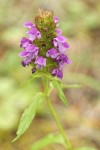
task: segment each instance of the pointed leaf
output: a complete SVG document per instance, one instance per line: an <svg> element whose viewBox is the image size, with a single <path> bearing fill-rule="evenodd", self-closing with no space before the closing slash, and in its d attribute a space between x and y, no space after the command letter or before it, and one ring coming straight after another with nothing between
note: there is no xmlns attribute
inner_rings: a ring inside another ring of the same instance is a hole
<svg viewBox="0 0 100 150"><path fill-rule="evenodd" d="M17 136L12 142L16 141L28 128L32 121L35 116L38 106L41 104L44 98L44 94L42 93L38 93L40 94L37 94L34 98L32 102L29 106L29 107L25 109L24 113L22 115L19 126L17 132Z"/></svg>
<svg viewBox="0 0 100 150"><path fill-rule="evenodd" d="M68 85L62 84L62 87L65 88L81 88L82 86L83 85L77 84L72 84Z"/></svg>
<svg viewBox="0 0 100 150"><path fill-rule="evenodd" d="M56 143L64 144L64 140L62 136L63 135L58 135L50 134L45 137L36 142L34 142L36 143L32 145L31 150L40 150L47 146L51 144Z"/></svg>
<svg viewBox="0 0 100 150"><path fill-rule="evenodd" d="M52 81L50 85L51 85L51 87L57 88L58 92L58 94L60 98L64 103L66 105L67 104L67 100L65 96L62 88L61 83L62 82L58 81L54 80L56 81Z"/></svg>

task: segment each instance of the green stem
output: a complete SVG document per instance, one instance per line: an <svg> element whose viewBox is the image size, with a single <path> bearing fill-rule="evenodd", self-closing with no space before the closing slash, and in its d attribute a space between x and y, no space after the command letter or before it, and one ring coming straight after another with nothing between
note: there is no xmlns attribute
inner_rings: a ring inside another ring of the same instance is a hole
<svg viewBox="0 0 100 150"><path fill-rule="evenodd" d="M63 128L57 115L55 111L49 98L48 92L49 88L48 83L48 79L45 79L43 80L44 84L44 91L47 97L47 100L48 106L52 115L55 120L60 131L64 139L66 145L66 149L71 150L73 149L71 144Z"/></svg>

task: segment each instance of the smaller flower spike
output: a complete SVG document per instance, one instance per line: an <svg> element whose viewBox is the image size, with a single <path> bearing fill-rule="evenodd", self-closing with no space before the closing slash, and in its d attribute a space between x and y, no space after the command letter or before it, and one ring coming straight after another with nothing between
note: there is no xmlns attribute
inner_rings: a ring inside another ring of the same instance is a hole
<svg viewBox="0 0 100 150"><path fill-rule="evenodd" d="M63 75L63 68L64 64L68 64L71 62L68 57L68 56L64 53L68 51L69 45L67 42L67 38L62 35L62 30L57 28L59 20L56 16L53 16L53 12L51 11L46 11L39 9L39 13L35 18L35 23L30 22L26 22L24 23L24 27L28 28L28 31L26 32L28 36L28 38L24 37L21 40L20 47L24 49L19 53L19 56L23 59L21 63L23 67L30 65L32 66L32 73L34 73L38 71L42 72L47 72L51 74L51 75L60 79L62 79Z"/></svg>

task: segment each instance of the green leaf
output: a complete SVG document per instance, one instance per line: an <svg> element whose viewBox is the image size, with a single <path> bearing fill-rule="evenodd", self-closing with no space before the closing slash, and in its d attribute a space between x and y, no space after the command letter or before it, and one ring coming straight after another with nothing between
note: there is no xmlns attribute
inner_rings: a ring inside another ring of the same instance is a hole
<svg viewBox="0 0 100 150"><path fill-rule="evenodd" d="M83 85L77 84L72 84L68 85L62 84L62 87L65 88L81 88L82 86Z"/></svg>
<svg viewBox="0 0 100 150"><path fill-rule="evenodd" d="M89 147L82 147L75 149L76 150L97 150L95 148Z"/></svg>
<svg viewBox="0 0 100 150"><path fill-rule="evenodd" d="M67 104L67 100L65 96L62 88L61 83L60 81L55 81L57 80L53 81L50 83L51 88L52 87L57 88L58 92L58 94L60 98L64 103L66 105Z"/></svg>
<svg viewBox="0 0 100 150"><path fill-rule="evenodd" d="M16 135L17 133L17 136L12 142L16 141L28 128L32 121L35 116L38 106L41 104L44 98L44 94L42 93L38 93L34 98L32 102L29 106L29 107L25 109L24 113L22 115L18 129Z"/></svg>
<svg viewBox="0 0 100 150"><path fill-rule="evenodd" d="M50 134L45 137L36 142L34 142L36 143L32 145L31 150L38 150L42 149L47 146L51 144L56 143L64 144L64 140L62 136L63 135L58 135Z"/></svg>
<svg viewBox="0 0 100 150"><path fill-rule="evenodd" d="M68 82L74 83L78 83L84 86L87 86L95 90L100 91L100 81L92 77L88 76L84 74L78 73L67 73L67 75L65 81Z"/></svg>

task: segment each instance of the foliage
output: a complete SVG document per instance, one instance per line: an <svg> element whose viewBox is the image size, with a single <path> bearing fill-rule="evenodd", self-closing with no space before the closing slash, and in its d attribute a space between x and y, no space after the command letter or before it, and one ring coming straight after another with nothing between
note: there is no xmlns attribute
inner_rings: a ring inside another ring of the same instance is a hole
<svg viewBox="0 0 100 150"><path fill-rule="evenodd" d="M31 150L40 150L45 147L51 144L55 143L59 143L64 145L64 141L62 135L58 135L50 134L45 137L37 141L31 146Z"/></svg>
<svg viewBox="0 0 100 150"><path fill-rule="evenodd" d="M24 113L22 115L19 126L17 132L17 136L13 141L13 142L17 140L27 129L35 116L38 106L41 104L44 98L44 94L42 93L38 93L35 97L34 95L33 101L29 106L27 109L25 109Z"/></svg>

